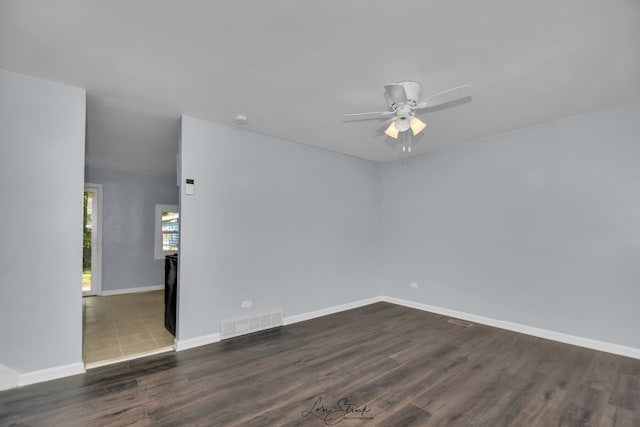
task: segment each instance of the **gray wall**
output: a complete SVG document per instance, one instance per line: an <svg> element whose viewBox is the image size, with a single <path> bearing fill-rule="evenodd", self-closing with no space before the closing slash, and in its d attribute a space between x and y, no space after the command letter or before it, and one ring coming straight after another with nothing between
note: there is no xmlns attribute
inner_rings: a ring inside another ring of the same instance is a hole
<svg viewBox="0 0 640 427"><path fill-rule="evenodd" d="M189 339L217 332L220 319L278 307L289 316L383 294L495 318L639 348L640 252L640 105L633 105L544 124L453 146L436 152L380 166L370 162L187 117L182 122L182 178L196 178L196 195L182 197L182 237L179 339ZM81 217L84 152L85 91L0 70L0 193L4 243L0 248L0 325L0 364L23 373L81 362ZM108 171L88 171L87 181L103 179L106 188L117 181ZM124 212L141 201L133 193L116 198ZM252 299L253 309L240 309L240 300ZM419 289L409 289L409 281L419 282ZM120 231L134 222L122 221Z"/></svg>
<svg viewBox="0 0 640 427"><path fill-rule="evenodd" d="M168 176L145 175L87 167L85 171L85 181L103 185L103 236L102 259L102 291L115 291L133 288L164 285L164 260L154 260L155 204L178 204L178 193L175 176Z"/></svg>
<svg viewBox="0 0 640 427"><path fill-rule="evenodd" d="M640 105L633 105L543 124L461 144L435 152L382 166L382 215L384 274L384 292L390 296L613 343L639 348L640 302ZM411 280L419 283L419 289L409 289Z"/></svg>
<svg viewBox="0 0 640 427"><path fill-rule="evenodd" d="M0 181L2 237L0 250L0 363L21 373L81 362L82 314L81 272L82 268L82 203L85 125L85 92L80 89L36 79L0 70L0 141L2 148L0 159Z"/></svg>
<svg viewBox="0 0 640 427"><path fill-rule="evenodd" d="M283 308L285 317L346 303L380 294L378 278L379 248L379 166L371 162L183 116L181 135L181 178L195 178L196 187L194 196L181 195L181 237L178 339L183 340L219 332L219 320L274 308ZM241 300L253 300L253 309L240 309Z"/></svg>

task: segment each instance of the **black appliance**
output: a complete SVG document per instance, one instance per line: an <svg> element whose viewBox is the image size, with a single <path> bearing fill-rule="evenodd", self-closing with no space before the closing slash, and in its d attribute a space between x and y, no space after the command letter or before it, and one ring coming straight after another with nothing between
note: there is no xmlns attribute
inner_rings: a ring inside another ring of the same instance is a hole
<svg viewBox="0 0 640 427"><path fill-rule="evenodd" d="M165 299L164 297L165 311L164 324L166 329L175 336L176 320L176 315L177 307L176 303L178 280L177 274L178 266L178 255L176 254L165 256Z"/></svg>

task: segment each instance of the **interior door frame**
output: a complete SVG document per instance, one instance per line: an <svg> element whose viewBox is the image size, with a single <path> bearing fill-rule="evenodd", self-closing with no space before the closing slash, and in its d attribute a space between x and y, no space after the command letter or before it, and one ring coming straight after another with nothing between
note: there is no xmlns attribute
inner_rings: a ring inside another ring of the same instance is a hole
<svg viewBox="0 0 640 427"><path fill-rule="evenodd" d="M91 290L86 292L83 291L83 296L97 295L101 295L102 291L101 283L102 275L102 235L103 229L102 225L103 203L103 191L102 184L86 183L84 185L84 191L94 192L96 196L96 203L97 207L94 207L95 230L92 230L95 237L95 248L92 243L91 278Z"/></svg>

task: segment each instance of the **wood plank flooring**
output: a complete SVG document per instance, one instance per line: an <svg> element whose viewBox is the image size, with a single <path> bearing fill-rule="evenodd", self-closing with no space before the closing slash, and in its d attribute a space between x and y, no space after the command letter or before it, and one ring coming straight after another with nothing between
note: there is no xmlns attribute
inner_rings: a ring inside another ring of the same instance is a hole
<svg viewBox="0 0 640 427"><path fill-rule="evenodd" d="M186 351L157 355L91 370L85 374L0 392L0 425L5 426L299 426L571 426L640 426L640 360L607 354L480 325L466 327L450 323L444 317L386 303L380 303L268 331Z"/></svg>

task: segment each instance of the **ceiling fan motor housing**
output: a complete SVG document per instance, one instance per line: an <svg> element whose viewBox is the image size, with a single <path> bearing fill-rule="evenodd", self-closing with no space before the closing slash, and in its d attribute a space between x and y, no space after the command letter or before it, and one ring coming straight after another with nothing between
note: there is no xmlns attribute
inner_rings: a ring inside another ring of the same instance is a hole
<svg viewBox="0 0 640 427"><path fill-rule="evenodd" d="M391 99L388 95L387 98L388 106L390 111L395 111L400 106L404 104L410 106L415 107L420 99L421 91L421 84L416 81L402 81L395 84L402 86L406 95L406 100Z"/></svg>

